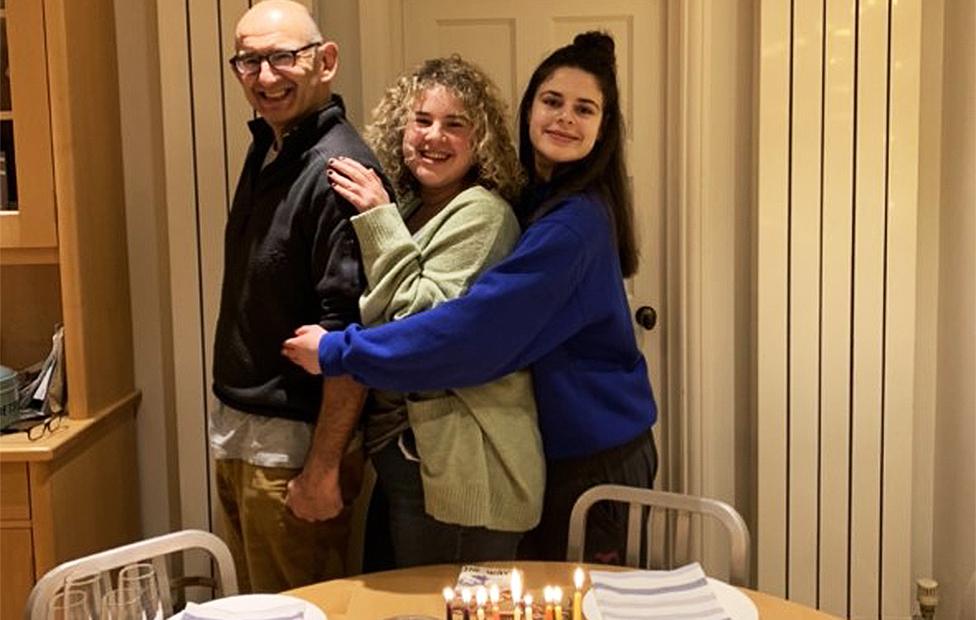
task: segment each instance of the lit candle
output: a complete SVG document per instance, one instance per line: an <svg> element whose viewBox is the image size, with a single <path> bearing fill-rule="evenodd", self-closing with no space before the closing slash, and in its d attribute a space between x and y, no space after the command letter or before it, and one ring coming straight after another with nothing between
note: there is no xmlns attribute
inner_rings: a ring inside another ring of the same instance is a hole
<svg viewBox="0 0 976 620"><path fill-rule="evenodd" d="M485 620L485 612L484 607L488 598L487 590L482 586L478 586L476 593L476 600L477 608L476 612L477 616L477 620Z"/></svg>
<svg viewBox="0 0 976 620"><path fill-rule="evenodd" d="M500 595L500 591L497 584L492 584L489 589L488 595L491 602L491 608L492 620L500 620L500 611L499 607Z"/></svg>
<svg viewBox="0 0 976 620"><path fill-rule="evenodd" d="M463 620L470 620L470 604L472 595L470 589L466 588L462 588L461 592L461 596L463 605Z"/></svg>
<svg viewBox="0 0 976 620"><path fill-rule="evenodd" d="M554 620L553 613L552 598L553 598L551 586L545 586L543 592L543 596L545 604L543 620Z"/></svg>
<svg viewBox="0 0 976 620"><path fill-rule="evenodd" d="M534 613L533 604L534 600L531 594L526 593L524 597L523 601L525 612L525 620L534 620Z"/></svg>
<svg viewBox="0 0 976 620"><path fill-rule="evenodd" d="M449 587L445 587L442 592L445 600L445 620L452 620L453 614L452 604L455 598L455 593L453 589Z"/></svg>
<svg viewBox="0 0 976 620"><path fill-rule="evenodd" d="M522 620L522 611L521 607L522 591L522 581L519 571L513 569L510 581L510 588L513 604L513 620Z"/></svg>
<svg viewBox="0 0 976 620"><path fill-rule="evenodd" d="M562 620L562 608L561 606L563 595L561 587L555 586L552 591L553 595L554 611L554 616L555 620Z"/></svg>
<svg viewBox="0 0 976 620"><path fill-rule="evenodd" d="M582 620L582 603L581 605L582 594L581 590L584 582L584 575L582 567L577 567L574 572L574 581L575 589L573 599L572 620Z"/></svg>

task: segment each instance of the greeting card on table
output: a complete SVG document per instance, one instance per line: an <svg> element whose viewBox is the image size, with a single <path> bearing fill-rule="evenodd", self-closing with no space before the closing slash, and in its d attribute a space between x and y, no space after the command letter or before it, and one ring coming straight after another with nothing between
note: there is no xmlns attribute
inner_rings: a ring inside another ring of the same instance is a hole
<svg viewBox="0 0 976 620"><path fill-rule="evenodd" d="M480 586L490 589L492 585L496 585L502 594L510 593L511 585L512 568L488 567L473 565L466 565L461 568L455 588L459 591L463 588L475 589Z"/></svg>

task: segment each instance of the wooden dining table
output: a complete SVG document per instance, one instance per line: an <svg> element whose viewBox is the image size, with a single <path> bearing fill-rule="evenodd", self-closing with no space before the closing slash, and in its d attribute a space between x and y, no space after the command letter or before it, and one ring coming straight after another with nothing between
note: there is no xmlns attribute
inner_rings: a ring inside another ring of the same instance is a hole
<svg viewBox="0 0 976 620"><path fill-rule="evenodd" d="M461 565L436 565L366 574L328 581L284 592L307 601L324 610L328 620L384 620L398 616L428 616L437 620L445 617L445 605L442 592L445 586L455 586ZM573 592L572 577L576 564L561 562L518 562L517 567L523 574L526 587L537 603L542 601L542 588L546 585L560 585L567 594ZM838 620L835 616L767 594L746 588L739 588L755 604L761 620ZM612 567L589 565L583 567L604 570ZM513 566L510 564L486 563L490 566ZM564 611L568 613L571 605L564 601Z"/></svg>

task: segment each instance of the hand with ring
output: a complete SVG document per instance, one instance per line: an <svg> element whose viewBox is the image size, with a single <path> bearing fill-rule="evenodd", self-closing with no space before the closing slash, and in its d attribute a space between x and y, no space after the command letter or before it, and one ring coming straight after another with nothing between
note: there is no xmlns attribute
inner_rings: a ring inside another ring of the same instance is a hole
<svg viewBox="0 0 976 620"><path fill-rule="evenodd" d="M373 170L352 159L344 157L337 157L329 160L326 174L333 189L350 203L361 213L378 206L390 203L391 199L385 189L379 175Z"/></svg>

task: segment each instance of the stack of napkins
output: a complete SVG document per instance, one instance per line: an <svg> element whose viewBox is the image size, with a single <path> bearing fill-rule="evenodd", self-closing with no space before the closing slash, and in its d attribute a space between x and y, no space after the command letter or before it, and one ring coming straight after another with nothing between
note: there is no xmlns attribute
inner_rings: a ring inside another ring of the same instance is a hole
<svg viewBox="0 0 976 620"><path fill-rule="evenodd" d="M237 605L220 608L220 600L203 605L188 602L182 614L182 620L303 620L306 605L300 601L276 603L272 606L262 606L242 611Z"/></svg>
<svg viewBox="0 0 976 620"><path fill-rule="evenodd" d="M674 570L666 571L630 571L624 572L590 571L590 578L598 609L603 620L626 620L676 618L702 620L721 620L731 618L712 590L700 565L696 562Z"/></svg>

